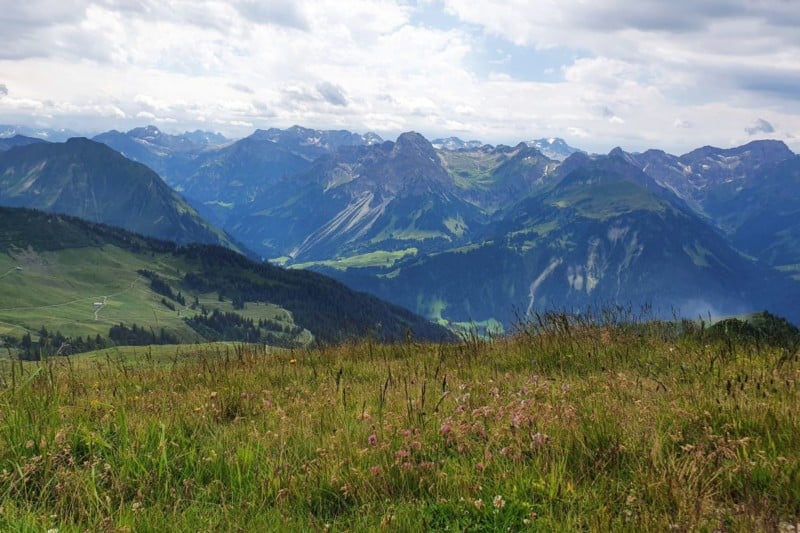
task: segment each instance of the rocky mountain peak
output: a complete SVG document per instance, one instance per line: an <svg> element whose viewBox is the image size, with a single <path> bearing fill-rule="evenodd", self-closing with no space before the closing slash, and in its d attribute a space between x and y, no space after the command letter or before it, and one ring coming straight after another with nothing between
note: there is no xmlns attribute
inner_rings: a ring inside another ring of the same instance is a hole
<svg viewBox="0 0 800 533"><path fill-rule="evenodd" d="M435 160L437 156L434 148L432 144L420 134L412 131L401 134L398 138L395 144L394 149L395 154L415 155L421 157L429 157Z"/></svg>
<svg viewBox="0 0 800 533"><path fill-rule="evenodd" d="M155 126L151 125L147 125L149 126L135 128L127 132L129 136L142 139L155 138L162 136L162 132Z"/></svg>

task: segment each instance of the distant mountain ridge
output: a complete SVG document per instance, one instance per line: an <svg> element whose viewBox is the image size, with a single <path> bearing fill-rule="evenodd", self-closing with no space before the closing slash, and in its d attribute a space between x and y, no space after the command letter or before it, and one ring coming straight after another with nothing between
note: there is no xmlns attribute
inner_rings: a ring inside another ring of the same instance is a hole
<svg viewBox="0 0 800 533"><path fill-rule="evenodd" d="M630 154L618 149L614 151L680 197L697 212L730 237L736 247L774 266L792 267L800 264L800 186L800 157L796 155L781 141L761 140L730 149L723 149L706 146L680 156L673 156L660 151L650 150L641 154Z"/></svg>
<svg viewBox="0 0 800 533"><path fill-rule="evenodd" d="M0 139L5 139L19 135L36 138L50 142L64 142L70 138L83 136L82 133L72 130L63 128L59 129L32 127L21 125L0 125Z"/></svg>
<svg viewBox="0 0 800 533"><path fill-rule="evenodd" d="M18 146L25 146L31 144L35 144L37 143L48 142L41 139L34 137L30 137L22 135L15 135L11 137L0 138L0 152L5 151L11 148Z"/></svg>
<svg viewBox="0 0 800 533"><path fill-rule="evenodd" d="M464 141L457 137L449 137L447 138L443 138L435 139L431 141L432 146L438 150L448 150L452 151L463 150L472 150L480 148L485 144L478 140Z"/></svg>
<svg viewBox="0 0 800 533"><path fill-rule="evenodd" d="M186 196L201 213L218 225L225 225L232 214L250 204L257 195L280 179L308 170L315 159L345 146L364 146L383 142L375 133L357 134L343 130L315 130L296 126L283 130L278 129L258 130L244 138L231 141L212 136L207 132L197 132L174 136L163 134L155 127L149 126L124 133L114 131L101 134L93 139L104 143L130 158L148 165L159 173L169 185ZM197 141L198 137L210 141L202 144Z"/></svg>
<svg viewBox="0 0 800 533"><path fill-rule="evenodd" d="M563 139L555 137L525 141L524 144L532 148L536 149L545 156L556 161L562 161L574 153L582 151L567 144ZM457 137L452 136L445 138L438 138L431 141L431 143L437 150L458 151L467 151L476 150L486 147L490 149L495 147L478 140L465 141Z"/></svg>
<svg viewBox="0 0 800 533"><path fill-rule="evenodd" d="M555 138L551 137L528 141L525 143L529 146L538 150L544 155L553 160L562 161L577 152L581 152L582 151L569 145L562 138Z"/></svg>

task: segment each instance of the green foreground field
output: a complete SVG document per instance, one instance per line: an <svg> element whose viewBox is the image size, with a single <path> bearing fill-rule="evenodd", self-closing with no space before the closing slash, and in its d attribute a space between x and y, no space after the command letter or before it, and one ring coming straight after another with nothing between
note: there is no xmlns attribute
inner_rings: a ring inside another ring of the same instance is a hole
<svg viewBox="0 0 800 533"><path fill-rule="evenodd" d="M509 338L486 340L471 337L452 345L416 344L379 345L367 341L322 349L269 351L265 347L226 345L123 350L31 363L0 361L0 531L249 531L300 530L603 531L766 531L794 528L800 521L800 368L796 349L710 340L699 334L678 334L668 324L596 325L552 317Z"/></svg>

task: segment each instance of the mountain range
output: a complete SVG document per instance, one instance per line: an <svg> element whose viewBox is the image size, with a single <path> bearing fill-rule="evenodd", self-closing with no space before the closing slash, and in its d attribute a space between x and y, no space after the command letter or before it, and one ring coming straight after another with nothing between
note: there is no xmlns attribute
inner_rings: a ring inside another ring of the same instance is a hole
<svg viewBox="0 0 800 533"><path fill-rule="evenodd" d="M738 314L754 309L770 308L798 319L793 296L799 293L797 282L735 250L720 232L689 209L685 203L638 169L614 156L586 160L576 168L553 176L553 183L513 205L485 230L485 240L459 249L419 257L394 265L390 271L347 269L337 277L352 285L407 306L430 317L449 322L477 322L489 326L494 319L503 324L552 309L581 310L619 305L652 308L648 311L657 317ZM323 271L336 274L329 266Z"/></svg>
<svg viewBox="0 0 800 533"><path fill-rule="evenodd" d="M798 221L800 160L780 141L759 141L731 149L705 147L677 157L654 149L638 154L615 149L606 155L589 155L555 138L495 146L452 138L430 142L417 132L404 133L393 142L368 134L300 128L260 130L242 140L179 140L150 128L103 134L95 138L152 167L200 213L260 257L288 266L315 269L445 324L474 324L507 327L516 320L552 308L576 310L590 306L621 305L646 306L658 316L724 315L766 309L800 320L794 301L800 285L791 275L800 271L800 225Z"/></svg>

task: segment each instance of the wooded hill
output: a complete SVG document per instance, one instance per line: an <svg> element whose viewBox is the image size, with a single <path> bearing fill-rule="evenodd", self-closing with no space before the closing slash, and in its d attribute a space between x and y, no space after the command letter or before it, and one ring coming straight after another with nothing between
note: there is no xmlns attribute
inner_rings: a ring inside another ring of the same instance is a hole
<svg viewBox="0 0 800 533"><path fill-rule="evenodd" d="M162 339L169 342L197 342L215 340L261 342L284 345L299 345L315 341L327 343L368 335L388 341L411 337L436 341L452 339L452 333L404 309L365 294L354 291L324 275L256 263L231 250L216 245L178 245L64 215L54 215L26 209L0 208L0 332L10 344L18 343L27 333L36 342L42 328L63 339L108 337L112 325L120 338ZM121 325L131 331L119 333Z"/></svg>

